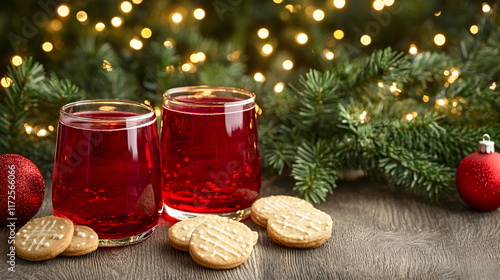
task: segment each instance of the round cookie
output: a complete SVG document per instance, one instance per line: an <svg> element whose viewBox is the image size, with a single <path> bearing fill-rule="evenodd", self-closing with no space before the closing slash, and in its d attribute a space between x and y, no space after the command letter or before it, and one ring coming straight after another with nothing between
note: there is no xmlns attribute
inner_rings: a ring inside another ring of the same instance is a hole
<svg viewBox="0 0 500 280"><path fill-rule="evenodd" d="M64 251L69 245L72 239L74 229L73 222L68 219L52 216L48 216L32 220L19 229L15 238L15 249L16 255L26 260L33 261L40 261L50 259L55 257Z"/></svg>
<svg viewBox="0 0 500 280"><path fill-rule="evenodd" d="M253 239L253 246L255 246L257 244L259 235L258 236L258 232L254 231L252 231Z"/></svg>
<svg viewBox="0 0 500 280"><path fill-rule="evenodd" d="M198 226L192 234L189 246L189 252L194 261L205 267L213 269L228 269L236 267L246 261L249 257L253 249L254 236L252 232L247 226L242 223L231 220L222 221L220 220L211 220L205 222Z"/></svg>
<svg viewBox="0 0 500 280"><path fill-rule="evenodd" d="M267 227L267 220L274 214L278 212L286 211L290 209L295 209L299 207L307 207L314 208L310 203L302 199L290 196L279 195L277 196L272 196L261 198L254 202L251 208L251 218L254 222L263 227Z"/></svg>
<svg viewBox="0 0 500 280"><path fill-rule="evenodd" d="M96 232L92 228L85 226L79 225L75 225L72 240L70 244L61 254L61 256L77 256L84 255L96 250L98 247L98 236Z"/></svg>
<svg viewBox="0 0 500 280"><path fill-rule="evenodd" d="M204 222L213 219L229 220L225 218L214 215L208 215L206 216L200 216L180 221L175 224L169 228L168 233L169 242L171 246L177 249L182 251L189 252L189 244L191 235L198 226Z"/></svg>
<svg viewBox="0 0 500 280"><path fill-rule="evenodd" d="M297 248L316 248L328 240L331 236L333 223L331 217L327 214L315 208L301 208L297 209L290 209L288 212L278 213L269 218L267 230L270 238L275 242L283 246Z"/></svg>

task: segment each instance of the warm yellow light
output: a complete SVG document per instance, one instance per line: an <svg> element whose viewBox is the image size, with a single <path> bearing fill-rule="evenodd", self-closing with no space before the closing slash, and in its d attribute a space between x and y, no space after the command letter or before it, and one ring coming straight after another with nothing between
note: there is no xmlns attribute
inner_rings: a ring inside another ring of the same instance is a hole
<svg viewBox="0 0 500 280"><path fill-rule="evenodd" d="M59 16L63 17L67 17L69 15L70 11L69 7L67 5L63 4L58 7L57 12L59 15Z"/></svg>
<svg viewBox="0 0 500 280"><path fill-rule="evenodd" d="M15 66L20 66L23 62L22 58L18 55L16 55L12 57L11 60L12 64Z"/></svg>
<svg viewBox="0 0 500 280"><path fill-rule="evenodd" d="M482 11L485 13L489 13L491 10L491 8L487 3L483 3L482 6Z"/></svg>
<svg viewBox="0 0 500 280"><path fill-rule="evenodd" d="M453 107L457 107L458 103L457 101L453 101L452 104Z"/></svg>
<svg viewBox="0 0 500 280"><path fill-rule="evenodd" d="M324 19L325 15L325 14L322 9L318 9L313 12L313 19L317 21L320 21Z"/></svg>
<svg viewBox="0 0 500 280"><path fill-rule="evenodd" d="M156 109L155 107L155 114L157 117L161 116L161 109L157 107Z"/></svg>
<svg viewBox="0 0 500 280"><path fill-rule="evenodd" d="M55 31L57 31L61 30L63 25L61 21L57 19L53 19L50 23L50 28Z"/></svg>
<svg viewBox="0 0 500 280"><path fill-rule="evenodd" d="M346 2L345 0L334 0L333 3L336 8L341 9L345 6Z"/></svg>
<svg viewBox="0 0 500 280"><path fill-rule="evenodd" d="M31 133L33 129L32 127L28 125L28 126L25 127L26 132L27 134L31 134Z"/></svg>
<svg viewBox="0 0 500 280"><path fill-rule="evenodd" d="M175 67L173 65L169 65L166 67L166 71L170 73L173 73L175 71Z"/></svg>
<svg viewBox="0 0 500 280"><path fill-rule="evenodd" d="M425 95L424 95L422 99L424 102L429 102L429 96Z"/></svg>
<svg viewBox="0 0 500 280"><path fill-rule="evenodd" d="M164 46L170 49L171 48L173 48L173 42L170 40L165 40L164 42Z"/></svg>
<svg viewBox="0 0 500 280"><path fill-rule="evenodd" d="M384 86L383 82L379 82L377 83L378 87L383 88Z"/></svg>
<svg viewBox="0 0 500 280"><path fill-rule="evenodd" d="M134 38L130 41L129 45L131 45L129 46L136 50L140 50L143 46L142 40L141 42L139 39Z"/></svg>
<svg viewBox="0 0 500 280"><path fill-rule="evenodd" d="M124 13L129 13L132 9L132 4L130 2L126 1L125 1L121 3L120 8Z"/></svg>
<svg viewBox="0 0 500 280"><path fill-rule="evenodd" d="M274 3L279 4L283 2L283 0L273 0Z"/></svg>
<svg viewBox="0 0 500 280"><path fill-rule="evenodd" d="M259 72L258 72L254 74L254 80L258 82L264 82L265 78L263 74Z"/></svg>
<svg viewBox="0 0 500 280"><path fill-rule="evenodd" d="M116 16L115 18L114 16L111 20L111 24L115 27L118 27L122 25L122 19L120 17Z"/></svg>
<svg viewBox="0 0 500 280"><path fill-rule="evenodd" d="M441 46L445 44L446 40L445 36L442 34L439 34L435 35L434 39L434 43L439 46Z"/></svg>
<svg viewBox="0 0 500 280"><path fill-rule="evenodd" d="M470 32L473 34L477 34L478 32L478 26L476 25L472 25L470 28Z"/></svg>
<svg viewBox="0 0 500 280"><path fill-rule="evenodd" d="M291 70L293 67L293 62L290 60L285 60L282 65L285 70Z"/></svg>
<svg viewBox="0 0 500 280"><path fill-rule="evenodd" d="M450 73L450 71L446 70L442 73L446 76L448 76Z"/></svg>
<svg viewBox="0 0 500 280"><path fill-rule="evenodd" d="M194 10L193 14L196 19L199 20L203 19L205 16L205 11L203 9L199 8L198 8Z"/></svg>
<svg viewBox="0 0 500 280"><path fill-rule="evenodd" d="M334 38L338 40L342 39L344 36L344 32L342 30L338 29L339 30L335 30L333 34Z"/></svg>
<svg viewBox="0 0 500 280"><path fill-rule="evenodd" d="M435 13L433 14L437 17L440 16L442 12L441 10Z"/></svg>
<svg viewBox="0 0 500 280"><path fill-rule="evenodd" d="M360 40L361 44L365 45L366 46L370 44L371 42L371 38L370 36L365 34L366 35L361 36Z"/></svg>
<svg viewBox="0 0 500 280"><path fill-rule="evenodd" d="M458 77L459 73L459 71L455 69L455 71L454 69L451 73L452 76Z"/></svg>
<svg viewBox="0 0 500 280"><path fill-rule="evenodd" d="M85 22L88 18L88 16L86 12L84 11L81 11L77 12L76 16L77 20L81 22Z"/></svg>
<svg viewBox="0 0 500 280"><path fill-rule="evenodd" d="M53 131L55 130L54 126L50 125L48 126L48 130L52 132Z"/></svg>
<svg viewBox="0 0 500 280"><path fill-rule="evenodd" d="M95 29L99 32L102 32L105 28L105 24L101 22L99 22L95 25Z"/></svg>
<svg viewBox="0 0 500 280"><path fill-rule="evenodd" d="M378 11L382 10L384 7L384 2L381 0L375 0L373 3L373 8Z"/></svg>
<svg viewBox="0 0 500 280"><path fill-rule="evenodd" d="M257 33L258 37L262 39L264 39L268 38L269 34L269 33L268 29L264 28L260 28Z"/></svg>
<svg viewBox="0 0 500 280"><path fill-rule="evenodd" d="M334 57L334 53L327 49L326 48L323 52L324 55L327 60L332 60Z"/></svg>
<svg viewBox="0 0 500 280"><path fill-rule="evenodd" d="M47 135L47 131L45 129L41 129L37 132L37 136L39 137L43 137Z"/></svg>
<svg viewBox="0 0 500 280"><path fill-rule="evenodd" d="M300 34L297 34L295 38L298 43L300 44L304 44L308 41L308 37L307 34L303 33L298 33Z"/></svg>
<svg viewBox="0 0 500 280"><path fill-rule="evenodd" d="M405 118L406 118L407 121L409 121L413 120L414 117L413 114L409 113L411 114L407 114Z"/></svg>
<svg viewBox="0 0 500 280"><path fill-rule="evenodd" d="M202 62L205 61L206 57L204 53L202 52L197 52L199 53L194 53L190 56L190 60L194 63Z"/></svg>
<svg viewBox="0 0 500 280"><path fill-rule="evenodd" d="M284 7L288 10L289 10L290 13L293 13L294 11L294 6L290 4L288 4Z"/></svg>
<svg viewBox="0 0 500 280"><path fill-rule="evenodd" d="M490 85L489 89L491 90L495 90L497 86L496 82L494 82Z"/></svg>
<svg viewBox="0 0 500 280"><path fill-rule="evenodd" d="M415 44L411 44L409 49L409 53L413 55L417 54L418 52L418 50Z"/></svg>
<svg viewBox="0 0 500 280"><path fill-rule="evenodd" d="M366 118L367 114L367 112L365 111L363 111L362 114L360 114L359 118L362 123L363 123Z"/></svg>
<svg viewBox="0 0 500 280"><path fill-rule="evenodd" d="M394 4L395 0L383 0L383 4L386 6L392 6Z"/></svg>
<svg viewBox="0 0 500 280"><path fill-rule="evenodd" d="M274 87L274 91L277 93L279 93L283 91L284 89L284 84L281 82L277 83Z"/></svg>
<svg viewBox="0 0 500 280"><path fill-rule="evenodd" d="M179 23L181 22L183 18L181 14L179 13L175 13L173 14L172 14L171 18L174 23Z"/></svg>
<svg viewBox="0 0 500 280"><path fill-rule="evenodd" d="M49 52L53 50L53 46L52 43L48 42L44 42L42 45L42 49L46 52Z"/></svg>
<svg viewBox="0 0 500 280"><path fill-rule="evenodd" d="M4 77L0 80L0 85L1 83L2 87L7 88L12 84L12 79L11 79L8 77Z"/></svg>
<svg viewBox="0 0 500 280"><path fill-rule="evenodd" d="M442 106L444 106L446 104L446 100L444 99L438 99L437 101L436 99L436 104Z"/></svg>
<svg viewBox="0 0 500 280"><path fill-rule="evenodd" d="M131 1L135 4L140 4L144 1L142 0L133 0Z"/></svg>
<svg viewBox="0 0 500 280"><path fill-rule="evenodd" d="M190 63L186 63L182 65L181 68L184 72L186 72L190 71L192 67Z"/></svg>
<svg viewBox="0 0 500 280"><path fill-rule="evenodd" d="M150 38L152 36L152 32L150 28L143 28L141 32L141 36L146 39Z"/></svg>
<svg viewBox="0 0 500 280"><path fill-rule="evenodd" d="M268 44L266 44L262 47L262 51L264 55L268 55L272 53L273 52L273 48L272 45Z"/></svg>

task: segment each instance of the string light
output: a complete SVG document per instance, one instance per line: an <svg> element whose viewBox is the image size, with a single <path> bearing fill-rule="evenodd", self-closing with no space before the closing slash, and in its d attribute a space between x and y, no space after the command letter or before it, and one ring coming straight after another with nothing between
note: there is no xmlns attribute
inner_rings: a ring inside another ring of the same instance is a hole
<svg viewBox="0 0 500 280"><path fill-rule="evenodd" d="M55 130L54 126L50 125L49 124L48 129L49 131L53 132Z"/></svg>
<svg viewBox="0 0 500 280"><path fill-rule="evenodd" d="M346 4L345 0L334 0L333 2L334 6L338 9L342 9L345 5Z"/></svg>
<svg viewBox="0 0 500 280"><path fill-rule="evenodd" d="M441 46L445 44L446 40L445 36L442 34L436 34L434 38L434 42L437 46Z"/></svg>
<svg viewBox="0 0 500 280"><path fill-rule="evenodd" d="M143 28L141 31L141 36L146 39L150 38L152 36L152 32L150 28Z"/></svg>
<svg viewBox="0 0 500 280"><path fill-rule="evenodd" d="M258 37L262 39L264 39L268 38L269 34L269 33L268 29L264 28L260 28L257 33Z"/></svg>
<svg viewBox="0 0 500 280"><path fill-rule="evenodd" d="M361 36L360 40L361 44L363 44L365 46L369 45L371 42L371 38L370 36L365 34L366 35Z"/></svg>
<svg viewBox="0 0 500 280"><path fill-rule="evenodd" d="M293 67L293 62L290 60L285 60L282 65L282 67L286 70L291 70Z"/></svg>
<svg viewBox="0 0 500 280"><path fill-rule="evenodd" d="M132 9L132 4L130 2L126 1L125 1L121 3L120 8L124 13L129 13Z"/></svg>
<svg viewBox="0 0 500 280"><path fill-rule="evenodd" d="M200 20L204 18L205 16L205 11L203 9L199 8L198 8L194 10L193 14L195 18L195 19Z"/></svg>
<svg viewBox="0 0 500 280"><path fill-rule="evenodd" d="M76 16L77 20L81 22L85 22L88 18L88 16L86 12L84 11L81 11L77 12Z"/></svg>
<svg viewBox="0 0 500 280"><path fill-rule="evenodd" d="M67 17L69 15L70 11L69 7L67 5L63 4L58 7L57 12L59 15L59 16L63 17Z"/></svg>
<svg viewBox="0 0 500 280"><path fill-rule="evenodd" d="M448 83L450 83L450 84L455 82L458 78L460 74L460 71L454 68L453 68L450 70L451 74L448 79Z"/></svg>
<svg viewBox="0 0 500 280"><path fill-rule="evenodd" d="M181 66L182 71L187 72L189 72L192 68L193 65L190 63L186 63Z"/></svg>
<svg viewBox="0 0 500 280"><path fill-rule="evenodd" d="M378 82L378 84L377 84L379 88L383 88L384 86L383 82Z"/></svg>
<svg viewBox="0 0 500 280"><path fill-rule="evenodd" d="M42 49L46 52L49 52L53 50L53 46L52 43L48 42L44 42L42 45Z"/></svg>
<svg viewBox="0 0 500 280"><path fill-rule="evenodd" d="M27 134L31 134L31 133L33 129L31 126L27 125L26 127L25 125L25 130Z"/></svg>
<svg viewBox="0 0 500 280"><path fill-rule="evenodd" d="M457 101L453 101L452 104L453 107L457 107L458 103Z"/></svg>
<svg viewBox="0 0 500 280"><path fill-rule="evenodd" d="M131 45L129 46L136 50L140 50L143 46L143 45L142 41L138 40L140 39L134 38L130 41L129 45Z"/></svg>
<svg viewBox="0 0 500 280"><path fill-rule="evenodd" d="M447 70L444 70L443 74L446 76L447 76L451 73Z"/></svg>
<svg viewBox="0 0 500 280"><path fill-rule="evenodd" d="M418 52L418 50L415 44L411 44L409 49L409 53L413 55L416 55Z"/></svg>
<svg viewBox="0 0 500 280"><path fill-rule="evenodd" d="M47 135L47 131L45 129L41 129L37 132L37 136L39 137L43 137Z"/></svg>
<svg viewBox="0 0 500 280"><path fill-rule="evenodd" d="M273 48L272 45L268 44L265 44L262 48L262 52L264 55L268 55L272 53L273 52Z"/></svg>
<svg viewBox="0 0 500 280"><path fill-rule="evenodd" d="M300 34L297 34L295 38L296 40L299 44L303 44L307 43L308 39L308 38L307 34L303 33L298 33Z"/></svg>
<svg viewBox="0 0 500 280"><path fill-rule="evenodd" d="M121 26L123 21L122 22L122 18L117 16L115 18L114 16L111 20L111 22L112 26L117 27Z"/></svg>
<svg viewBox="0 0 500 280"><path fill-rule="evenodd" d="M472 34L477 34L479 29L478 30L478 26L476 25L472 25L470 28L471 35Z"/></svg>
<svg viewBox="0 0 500 280"><path fill-rule="evenodd" d="M405 117L408 122L409 122L414 119L414 118L413 114L409 113L411 114L407 114L406 117Z"/></svg>
<svg viewBox="0 0 500 280"><path fill-rule="evenodd" d="M274 91L277 93L281 93L284 89L284 84L281 82L277 83L274 87Z"/></svg>
<svg viewBox="0 0 500 280"><path fill-rule="evenodd" d="M377 11L379 11L383 9L384 7L385 6L383 1L381 0L375 0L373 3L373 8Z"/></svg>
<svg viewBox="0 0 500 280"><path fill-rule="evenodd" d="M383 0L383 4L386 6L390 7L391 6L395 3L395 0Z"/></svg>
<svg viewBox="0 0 500 280"><path fill-rule="evenodd" d="M325 16L325 13L320 9L318 9L313 12L313 19L318 22L323 20Z"/></svg>
<svg viewBox="0 0 500 280"><path fill-rule="evenodd" d="M101 22L99 22L95 25L95 29L99 32L102 32L105 28L105 24Z"/></svg>
<svg viewBox="0 0 500 280"><path fill-rule="evenodd" d="M159 107L155 107L155 114L158 118L161 114L161 109Z"/></svg>
<svg viewBox="0 0 500 280"><path fill-rule="evenodd" d="M194 53L190 56L190 60L194 63L202 62L205 61L206 57L206 55L202 52L197 52L199 53Z"/></svg>
<svg viewBox="0 0 500 280"><path fill-rule="evenodd" d="M265 78L263 74L259 72L258 72L254 74L254 80L258 82L264 82L265 80Z"/></svg>
<svg viewBox="0 0 500 280"><path fill-rule="evenodd" d="M2 87L6 88L10 87L13 81L8 77L3 77L0 81L0 85L1 83Z"/></svg>
<svg viewBox="0 0 500 280"><path fill-rule="evenodd" d="M50 28L55 31L58 31L62 29L62 22L60 20L56 19L55 19L50 22Z"/></svg>
<svg viewBox="0 0 500 280"><path fill-rule="evenodd" d="M283 0L273 0L274 3L279 4L283 2Z"/></svg>
<svg viewBox="0 0 500 280"><path fill-rule="evenodd" d="M12 57L11 60L12 64L15 66L20 66L23 62L22 58L18 55L16 55Z"/></svg>
<svg viewBox="0 0 500 280"><path fill-rule="evenodd" d="M436 13L433 14L437 17L441 15L442 11L441 10Z"/></svg>
<svg viewBox="0 0 500 280"><path fill-rule="evenodd" d="M363 111L362 114L359 115L359 119L361 123L365 123L364 122L367 116L367 112L365 111Z"/></svg>
<svg viewBox="0 0 500 280"><path fill-rule="evenodd" d="M131 1L135 4L140 4L144 1L142 0L133 0Z"/></svg>
<svg viewBox="0 0 500 280"><path fill-rule="evenodd" d="M338 40L341 40L344 36L344 32L342 30L338 29L339 30L335 30L333 34L334 38Z"/></svg>
<svg viewBox="0 0 500 280"><path fill-rule="evenodd" d="M493 82L490 86L489 89L491 90L495 90L497 86L496 83L497 82Z"/></svg>
<svg viewBox="0 0 500 280"><path fill-rule="evenodd" d="M491 10L491 8L487 3L483 3L482 6L482 11L485 13L489 13Z"/></svg>
<svg viewBox="0 0 500 280"><path fill-rule="evenodd" d="M290 13L293 13L294 11L294 6L290 4L288 4L284 7L288 10L289 10Z"/></svg>
<svg viewBox="0 0 500 280"><path fill-rule="evenodd" d="M165 40L164 42L164 46L170 49L173 48L173 42L170 40Z"/></svg>
<svg viewBox="0 0 500 280"><path fill-rule="evenodd" d="M401 91L402 90L397 87L397 83L396 82L392 82L394 83L389 87L390 92L397 96Z"/></svg>
<svg viewBox="0 0 500 280"><path fill-rule="evenodd" d="M179 13L175 13L173 14L172 14L171 18L174 23L179 23L181 22L183 18L181 14Z"/></svg>
<svg viewBox="0 0 500 280"><path fill-rule="evenodd" d="M173 73L175 71L175 67L173 65L169 65L166 67L166 71L169 73Z"/></svg>
<svg viewBox="0 0 500 280"><path fill-rule="evenodd" d="M436 99L436 104L440 106L442 106L446 105L447 101L444 99L438 99L437 101Z"/></svg>
<svg viewBox="0 0 500 280"><path fill-rule="evenodd" d="M422 97L423 102L427 102L425 103L429 102L429 96L425 95Z"/></svg>
<svg viewBox="0 0 500 280"><path fill-rule="evenodd" d="M332 60L334 57L334 53L327 49L326 48L323 52L323 54L327 60Z"/></svg>

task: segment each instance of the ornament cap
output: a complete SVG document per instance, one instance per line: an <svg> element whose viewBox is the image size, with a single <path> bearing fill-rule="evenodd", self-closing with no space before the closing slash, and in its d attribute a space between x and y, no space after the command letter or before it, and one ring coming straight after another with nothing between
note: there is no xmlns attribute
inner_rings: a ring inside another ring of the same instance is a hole
<svg viewBox="0 0 500 280"><path fill-rule="evenodd" d="M490 137L488 134L484 134L483 136L483 140L479 142L478 152L480 153L484 153L489 154L495 152L494 146L494 142L492 141L490 141Z"/></svg>

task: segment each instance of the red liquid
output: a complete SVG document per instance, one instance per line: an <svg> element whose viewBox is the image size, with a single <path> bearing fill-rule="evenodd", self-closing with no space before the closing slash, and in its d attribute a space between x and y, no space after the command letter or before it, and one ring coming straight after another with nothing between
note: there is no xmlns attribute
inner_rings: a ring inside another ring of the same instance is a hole
<svg viewBox="0 0 500 280"><path fill-rule="evenodd" d="M155 118L143 125L130 120L125 123L113 123L113 118L133 117L135 113L98 111L77 113L76 116L108 119L105 123L71 120L69 124L60 121L59 126L57 148L53 180L53 209L56 216L69 218L77 224L85 225L94 229L102 239L115 239L133 236L147 231L157 225L162 204L161 200L160 163L157 138L158 138Z"/></svg>
<svg viewBox="0 0 500 280"><path fill-rule="evenodd" d="M161 140L163 197L166 205L171 208L182 211L196 213L226 213L244 209L250 207L258 195L262 181L258 145L255 110L254 106L244 108L244 106L230 107L197 107L172 104L168 106L163 106L163 124ZM241 101L241 99L228 97L209 97L197 98L177 97L176 100L193 103L222 103Z"/></svg>

